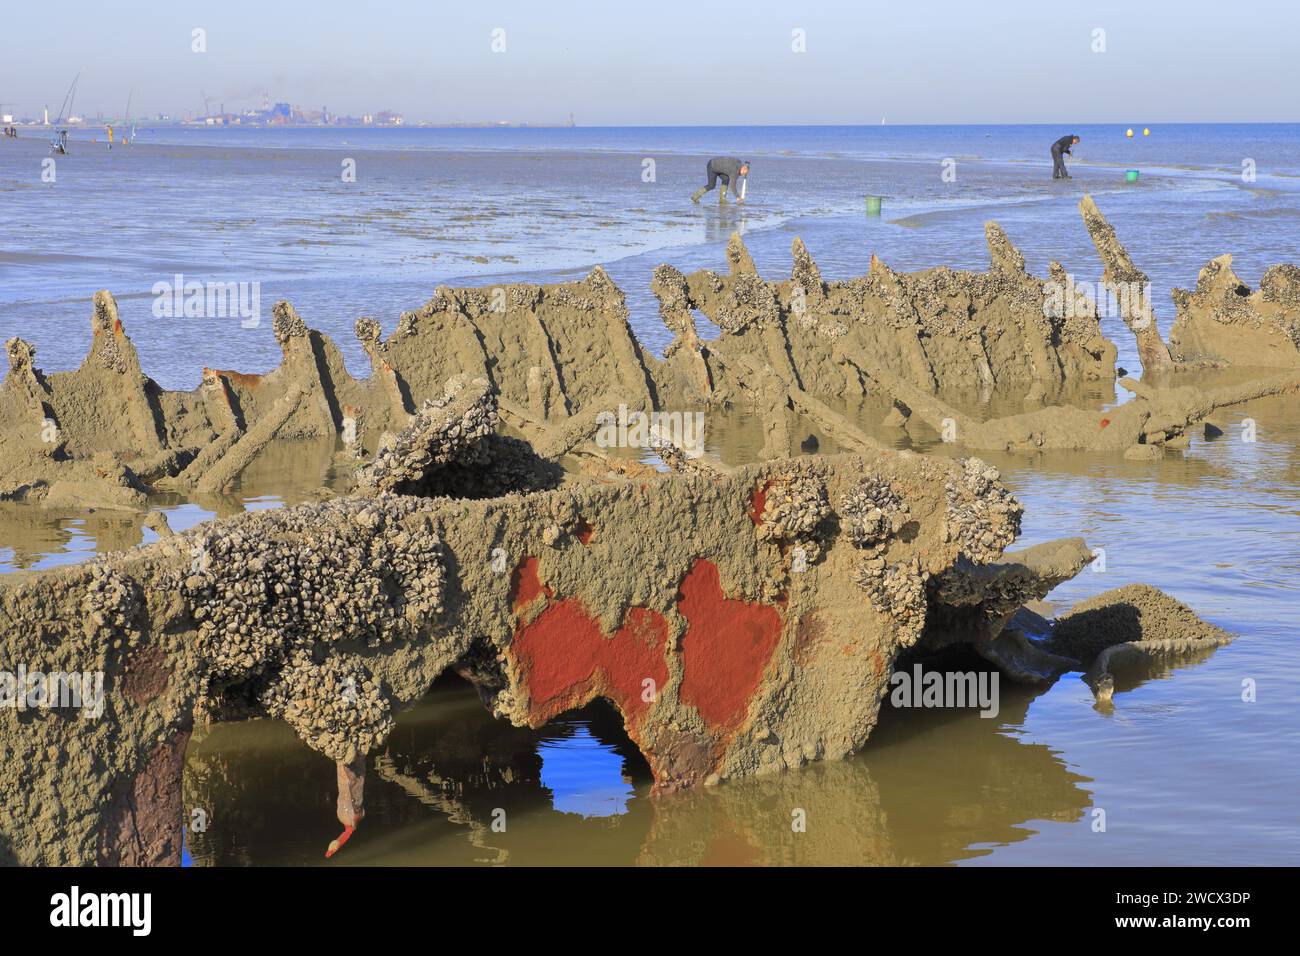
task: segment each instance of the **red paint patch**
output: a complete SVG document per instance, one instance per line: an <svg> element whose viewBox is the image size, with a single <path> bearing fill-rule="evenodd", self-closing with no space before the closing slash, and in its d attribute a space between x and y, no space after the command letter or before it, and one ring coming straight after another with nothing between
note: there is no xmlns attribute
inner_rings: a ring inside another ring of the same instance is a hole
<svg viewBox="0 0 1300 956"><path fill-rule="evenodd" d="M584 545L589 545L595 533L594 528L583 519L580 518L575 528L575 533L579 541Z"/></svg>
<svg viewBox="0 0 1300 956"><path fill-rule="evenodd" d="M1102 419L1100 423L1100 427L1105 428L1110 424L1110 419Z"/></svg>
<svg viewBox="0 0 1300 956"><path fill-rule="evenodd" d="M512 574L511 593L512 608L516 614L545 591L549 597L550 589L545 589L541 583L538 571L538 561L536 557L529 556L524 559Z"/></svg>
<svg viewBox="0 0 1300 956"><path fill-rule="evenodd" d="M751 496L749 509L747 513L754 525L757 526L761 524L761 517L765 508L766 498L766 493L772 483L769 481L757 487Z"/></svg>
<svg viewBox="0 0 1300 956"><path fill-rule="evenodd" d="M623 626L609 637L603 634L598 620L589 613L581 601L571 597L548 606L539 616L516 631L511 645L523 669L530 699L529 719L539 723L601 695L612 701L630 723L652 704L642 698L646 678L654 680L657 693L669 681L665 654L669 630L665 618L655 611L639 607L628 609Z"/></svg>
<svg viewBox="0 0 1300 956"><path fill-rule="evenodd" d="M780 637L782 622L779 610L770 606L727 598L722 592L717 567L711 562L701 559L696 561L681 584L678 608L689 624L682 642L683 670L681 697L684 702L694 706L706 723L715 728L732 728L742 719Z"/></svg>

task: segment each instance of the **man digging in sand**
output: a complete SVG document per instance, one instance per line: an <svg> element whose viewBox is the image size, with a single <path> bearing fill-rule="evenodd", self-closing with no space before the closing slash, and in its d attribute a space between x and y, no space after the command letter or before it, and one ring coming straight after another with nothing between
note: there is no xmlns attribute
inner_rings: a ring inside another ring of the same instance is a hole
<svg viewBox="0 0 1300 956"><path fill-rule="evenodd" d="M706 185L695 192L690 199L697 204L705 193L715 188L719 177L724 184L719 196L719 203L725 203L727 190L729 186L734 192L738 202L744 203L745 196L740 184L741 178L747 178L749 167L748 161L730 157L714 157L708 161L706 168L708 180Z"/></svg>
<svg viewBox="0 0 1300 956"><path fill-rule="evenodd" d="M1069 134L1056 141L1051 148L1051 153L1053 160L1053 179L1071 179L1064 162L1063 155L1071 153L1071 147L1081 141L1077 135Z"/></svg>

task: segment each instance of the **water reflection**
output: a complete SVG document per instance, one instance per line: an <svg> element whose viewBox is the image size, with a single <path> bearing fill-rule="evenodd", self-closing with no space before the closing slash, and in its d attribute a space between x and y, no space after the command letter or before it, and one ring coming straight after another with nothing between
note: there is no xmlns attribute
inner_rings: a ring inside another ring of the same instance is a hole
<svg viewBox="0 0 1300 956"><path fill-rule="evenodd" d="M743 205L735 203L730 196L726 204L719 204L715 193L711 192L702 199L700 205L705 207L703 219L704 233L704 243L726 243L732 234L738 232L744 236L749 218L747 208Z"/></svg>
<svg viewBox="0 0 1300 956"><path fill-rule="evenodd" d="M623 771L625 759L616 748L593 735L589 720L578 718L548 725L548 736L538 743L538 754L542 761L540 780L542 786L551 791L553 810L585 817L608 817L626 813L629 801L635 795L630 778Z"/></svg>
<svg viewBox="0 0 1300 956"><path fill-rule="evenodd" d="M82 562L94 556L100 542L115 542L117 547L131 547L140 540L138 520L128 513L108 512L61 512L31 504L2 502L0 509L0 572L43 568Z"/></svg>
<svg viewBox="0 0 1300 956"><path fill-rule="evenodd" d="M800 771L675 794L651 796L649 770L624 734L617 713L599 704L532 732L490 718L468 687L448 681L401 718L384 751L373 758L367 784L367 817L357 836L330 865L564 865L568 864L643 865L935 865L976 857L1035 833L1035 821L1076 822L1090 804L1086 778L1069 770L1050 747L1021 740L1014 734L1035 694L1004 689L1000 720L984 720L970 712L886 711L865 752L847 761L813 764ZM189 849L197 865L320 863L333 827L333 767L274 721L219 724L191 742L185 784L187 813L200 806L212 816L208 832L192 835ZM807 823L802 833L792 826L797 816Z"/></svg>
<svg viewBox="0 0 1300 956"><path fill-rule="evenodd" d="M274 441L242 474L230 492L185 495L160 491L151 496L152 509L162 513L173 531L180 532L211 518L225 518L247 511L279 507L318 499L324 489L340 491L352 480L341 445L334 437ZM37 503L0 501L0 573L16 570L41 569L86 561L95 555L128 549L157 540L157 533L143 526L146 513L107 509L62 510L46 508Z"/></svg>

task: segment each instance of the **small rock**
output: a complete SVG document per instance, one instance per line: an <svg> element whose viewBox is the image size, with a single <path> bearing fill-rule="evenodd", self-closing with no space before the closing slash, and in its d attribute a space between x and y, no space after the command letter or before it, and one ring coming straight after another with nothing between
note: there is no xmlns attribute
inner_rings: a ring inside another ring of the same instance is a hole
<svg viewBox="0 0 1300 956"><path fill-rule="evenodd" d="M1131 461L1152 461L1163 457L1163 452L1159 446L1146 444L1137 444L1125 450L1123 454L1124 459Z"/></svg>

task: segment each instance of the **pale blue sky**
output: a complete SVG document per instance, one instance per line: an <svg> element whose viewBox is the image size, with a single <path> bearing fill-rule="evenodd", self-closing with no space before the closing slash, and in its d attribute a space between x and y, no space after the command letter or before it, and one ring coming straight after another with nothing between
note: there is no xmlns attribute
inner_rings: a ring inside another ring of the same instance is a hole
<svg viewBox="0 0 1300 956"><path fill-rule="evenodd" d="M9 0L0 13L0 98L5 111L35 116L46 103L55 113L75 72L82 71L77 112L120 114L133 87L132 114L199 112L202 92L231 110L260 105L262 92L297 105L355 114L392 107L414 120L562 122L572 110L579 125L853 123L1001 123L1173 122L1297 121L1299 4L1280 0L1120 2L962 1L729 3L563 0L516 2L422 0L317 0L313 3L60 0L43 4ZM191 53L191 29L206 28L208 52ZM491 52L491 30L506 29L506 53ZM793 29L806 30L806 53L791 52ZM1106 53L1092 53L1094 28L1106 30Z"/></svg>

